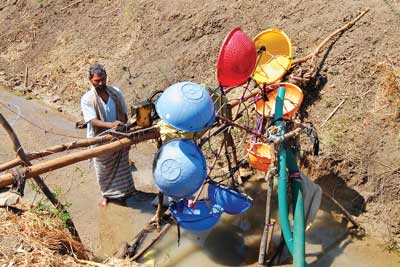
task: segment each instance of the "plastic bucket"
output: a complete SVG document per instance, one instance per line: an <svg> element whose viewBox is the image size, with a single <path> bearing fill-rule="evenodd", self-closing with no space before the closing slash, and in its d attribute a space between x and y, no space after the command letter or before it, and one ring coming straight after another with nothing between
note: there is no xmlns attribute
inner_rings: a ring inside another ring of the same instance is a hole
<svg viewBox="0 0 400 267"><path fill-rule="evenodd" d="M245 212L252 207L253 203L252 199L248 196L240 192L239 190L227 187L217 183L211 182L208 187L208 197L211 203L217 204L223 208L224 212L233 215L240 214Z"/></svg>
<svg viewBox="0 0 400 267"><path fill-rule="evenodd" d="M192 196L201 186L205 179L207 169L205 157L202 152L193 141L184 139L173 139L162 146L156 154L153 164L153 174L155 183L160 191L166 195L176 199Z"/></svg>
<svg viewBox="0 0 400 267"><path fill-rule="evenodd" d="M262 47L266 48L265 49L258 61L256 68L254 72L253 77L256 82L260 84L269 84L273 83L282 78L290 67L292 62L292 51L291 42L288 36L282 31L278 29L268 29L258 34L254 39L254 43L257 51Z"/></svg>

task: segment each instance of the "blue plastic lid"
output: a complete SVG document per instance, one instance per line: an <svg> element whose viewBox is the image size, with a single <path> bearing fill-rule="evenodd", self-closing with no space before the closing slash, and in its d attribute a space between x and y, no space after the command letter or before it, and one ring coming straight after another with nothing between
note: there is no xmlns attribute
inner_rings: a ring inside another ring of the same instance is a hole
<svg viewBox="0 0 400 267"><path fill-rule="evenodd" d="M205 87L195 83L189 82L181 82L172 85L165 90L157 100L156 105L156 110L161 119L166 123L179 130L182 130L188 132L194 132L201 131L211 126L215 120L215 108L211 97Z"/></svg>
<svg viewBox="0 0 400 267"><path fill-rule="evenodd" d="M153 174L156 184L160 191L166 195L177 199L191 196L200 188L205 179L207 172L206 160L202 152L199 148L193 141L184 139L173 139L163 145L156 154L153 165Z"/></svg>
<svg viewBox="0 0 400 267"><path fill-rule="evenodd" d="M220 218L221 214L224 210L218 205L214 205L205 201L197 201L195 207L192 209L188 207L188 201L184 200L173 204L169 207L173 216L179 225L183 228L192 231L202 231L207 230L216 225Z"/></svg>
<svg viewBox="0 0 400 267"><path fill-rule="evenodd" d="M208 189L208 197L211 203L216 204L222 207L225 212L232 215L239 214L246 212L248 209L252 207L253 203L252 199L248 196L240 192L239 190L230 188L214 182L210 182Z"/></svg>

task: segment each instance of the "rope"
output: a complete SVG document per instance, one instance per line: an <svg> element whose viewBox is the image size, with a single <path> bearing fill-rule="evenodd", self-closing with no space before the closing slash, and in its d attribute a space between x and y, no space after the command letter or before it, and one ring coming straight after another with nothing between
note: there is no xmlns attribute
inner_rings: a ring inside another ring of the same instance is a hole
<svg viewBox="0 0 400 267"><path fill-rule="evenodd" d="M26 181L26 174L23 170L19 168L15 168L12 172L14 178L13 181L12 185L9 191L12 192L19 194L22 198L24 196L24 192Z"/></svg>

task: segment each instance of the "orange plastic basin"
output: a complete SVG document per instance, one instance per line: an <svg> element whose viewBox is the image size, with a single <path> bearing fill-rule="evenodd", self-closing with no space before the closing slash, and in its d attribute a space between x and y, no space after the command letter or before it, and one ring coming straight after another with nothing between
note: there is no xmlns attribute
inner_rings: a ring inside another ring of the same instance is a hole
<svg viewBox="0 0 400 267"><path fill-rule="evenodd" d="M262 171L266 172L269 170L269 166L272 160L273 154L273 145L268 144L264 143L257 143L253 144L251 143L247 143L246 146L246 153L248 153L248 161L251 166L256 169Z"/></svg>
<svg viewBox="0 0 400 267"><path fill-rule="evenodd" d="M283 119L287 120L293 117L300 107L303 100L303 94L301 89L297 86L293 84L289 83L278 83L266 87L265 90L268 91L267 96L268 100L266 101L263 100L261 94L258 94L256 97L260 99L255 102L257 113L267 118L270 118L274 116L277 93L280 86L284 86L286 89L283 106Z"/></svg>

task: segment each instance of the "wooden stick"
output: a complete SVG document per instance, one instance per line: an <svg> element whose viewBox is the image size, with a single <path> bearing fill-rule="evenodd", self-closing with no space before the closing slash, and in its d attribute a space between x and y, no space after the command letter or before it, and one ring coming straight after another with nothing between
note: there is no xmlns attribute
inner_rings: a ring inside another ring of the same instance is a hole
<svg viewBox="0 0 400 267"><path fill-rule="evenodd" d="M68 150L77 148L86 147L93 145L107 142L118 137L114 137L109 134L103 136L85 139L82 139L68 143L54 146L46 149L42 151L38 152L27 153L26 156L28 160L32 160L44 157L50 155ZM0 165L0 172L4 171L22 164L21 158L17 158L11 161L1 164Z"/></svg>
<svg viewBox="0 0 400 267"><path fill-rule="evenodd" d="M154 216L147 224L135 237L132 241L132 245L129 246L127 256L129 256L131 258L135 255L138 248L145 238L147 233L151 232L154 228L153 225L154 220L156 216ZM171 216L171 214L169 210L167 210L164 214L164 218L166 217L170 218Z"/></svg>
<svg viewBox="0 0 400 267"><path fill-rule="evenodd" d="M298 135L303 129L301 128L297 128L289 132L284 134L282 138L275 139L274 142L275 144L279 144L280 143L284 140L286 140L294 137Z"/></svg>
<svg viewBox="0 0 400 267"><path fill-rule="evenodd" d="M304 57L294 60L292 64L293 65L305 62L306 61L317 56L320 52L321 50L328 42L330 40L335 36L345 31L350 28L360 19L369 11L369 8L367 8L362 12L354 19L332 33L321 42L313 52Z"/></svg>
<svg viewBox="0 0 400 267"><path fill-rule="evenodd" d="M26 166L33 166L27 158L23 148L17 136L12 128L8 122L0 112L0 123L4 128L8 134L13 143L14 149L20 158ZM50 190L47 186L43 180L39 175L35 175L33 178L35 182L44 194L55 207L59 210L68 212L63 205ZM80 242L81 242L78 232L72 220L73 219L68 218L66 222L68 229L73 236Z"/></svg>
<svg viewBox="0 0 400 267"><path fill-rule="evenodd" d="M160 231L160 224L163 213L163 204L164 196L162 192L160 192L162 191L158 192L158 201L156 213L156 218L155 223L158 231ZM163 143L162 142L161 138L160 137L157 141L157 148L160 149Z"/></svg>
<svg viewBox="0 0 400 267"><path fill-rule="evenodd" d="M134 256L133 256L131 260L134 261L136 261L138 259L152 246L168 231L171 226L172 225L168 223L156 237L152 239L152 241L146 246L142 249Z"/></svg>
<svg viewBox="0 0 400 267"><path fill-rule="evenodd" d="M136 254L138 249L140 245L143 241L145 239L146 235L148 232L146 228L145 228L141 230L137 236L136 240L129 246L127 255L125 256L132 257Z"/></svg>
<svg viewBox="0 0 400 267"><path fill-rule="evenodd" d="M193 201L193 203L197 202L197 201L202 193L203 190L205 186L208 183L208 179L207 179L211 173L218 159L218 155L220 155L224 146L226 139L226 135L224 135L224 137L220 145L217 155L214 160L211 166L208 171L206 179L205 179L200 188L197 192L195 197Z"/></svg>
<svg viewBox="0 0 400 267"><path fill-rule="evenodd" d="M39 152L34 152L26 154L29 160L41 158L50 155L68 150L71 150L76 148L80 148L103 143L108 142L114 139L119 139L124 136L114 136L110 134L106 134L108 135L99 136L91 138L86 138L77 140L72 142L54 146ZM21 160L17 156L17 158L6 163L0 164L0 172L1 172L19 165L23 164ZM138 130L134 130L128 133L132 134L139 131ZM132 125L128 125L128 128L134 127ZM156 127L154 127L145 129L148 130L152 129ZM142 131L144 130L139 130Z"/></svg>
<svg viewBox="0 0 400 267"><path fill-rule="evenodd" d="M163 202L164 196L162 192L158 192L158 201L156 213L156 219L155 223L156 223L157 230L160 230L160 223L163 212L162 207L163 209Z"/></svg>
<svg viewBox="0 0 400 267"><path fill-rule="evenodd" d="M260 245L259 256L258 261L259 265L264 265L266 253L268 252L269 245L268 238L271 234L272 237L271 224L271 203L273 187L273 179L274 179L273 175L269 175L270 173L269 171L267 174L268 184L267 188L266 203L266 211L265 216L264 227Z"/></svg>
<svg viewBox="0 0 400 267"><path fill-rule="evenodd" d="M320 126L321 129L326 123L337 111L344 103L346 100L346 98L344 98L335 108L324 121Z"/></svg>
<svg viewBox="0 0 400 267"><path fill-rule="evenodd" d="M110 265L95 262L93 261L79 259L75 257L74 258L74 259L77 263L87 265L98 267L107 267Z"/></svg>
<svg viewBox="0 0 400 267"><path fill-rule="evenodd" d="M395 168L391 168L391 166L389 166L389 165L375 159L374 160L374 161L380 164L385 167L386 167L390 169L384 173L391 172L395 172L400 174L400 167Z"/></svg>
<svg viewBox="0 0 400 267"><path fill-rule="evenodd" d="M24 85L26 89L28 86L28 65L26 65L25 72L25 74Z"/></svg>
<svg viewBox="0 0 400 267"><path fill-rule="evenodd" d="M263 140L267 139L263 135L248 128L240 125L231 120L228 119L224 117L219 115L218 118L219 119L223 121L225 123L231 126L233 126L243 130L248 133L255 135L261 139Z"/></svg>
<svg viewBox="0 0 400 267"><path fill-rule="evenodd" d="M69 8L83 1L84 0L78 0L74 2L73 2L70 4L60 9L60 11L64 11L64 10Z"/></svg>
<svg viewBox="0 0 400 267"><path fill-rule="evenodd" d="M78 162L109 153L112 153L131 146L132 145L146 140L155 139L160 136L158 129L152 128L152 129L136 133L130 137L126 137L113 142L83 151L73 153L45 162L41 163L25 168L26 178L30 178L35 176L73 164ZM13 174L9 173L0 176L0 188L12 184L13 180Z"/></svg>
<svg viewBox="0 0 400 267"><path fill-rule="evenodd" d="M262 91L258 88L254 89L250 92L250 94L246 96L242 99L236 99L229 101L229 103L232 107L232 108L236 106L240 103L248 100L253 97L254 97L259 93Z"/></svg>
<svg viewBox="0 0 400 267"><path fill-rule="evenodd" d="M276 221L274 220L276 219L271 219L270 221L270 225L267 237L267 245L266 249L267 259L268 257L267 262L269 262L269 258L272 257L273 253L275 249L272 238L273 238L273 233Z"/></svg>
<svg viewBox="0 0 400 267"><path fill-rule="evenodd" d="M98 18L105 17L119 10L119 8L116 8L116 9L109 11L101 15L88 15L88 17L93 18Z"/></svg>
<svg viewBox="0 0 400 267"><path fill-rule="evenodd" d="M356 228L363 229L362 227L353 217L339 202L327 193L323 191L323 194L329 199L342 211L345 216Z"/></svg>

